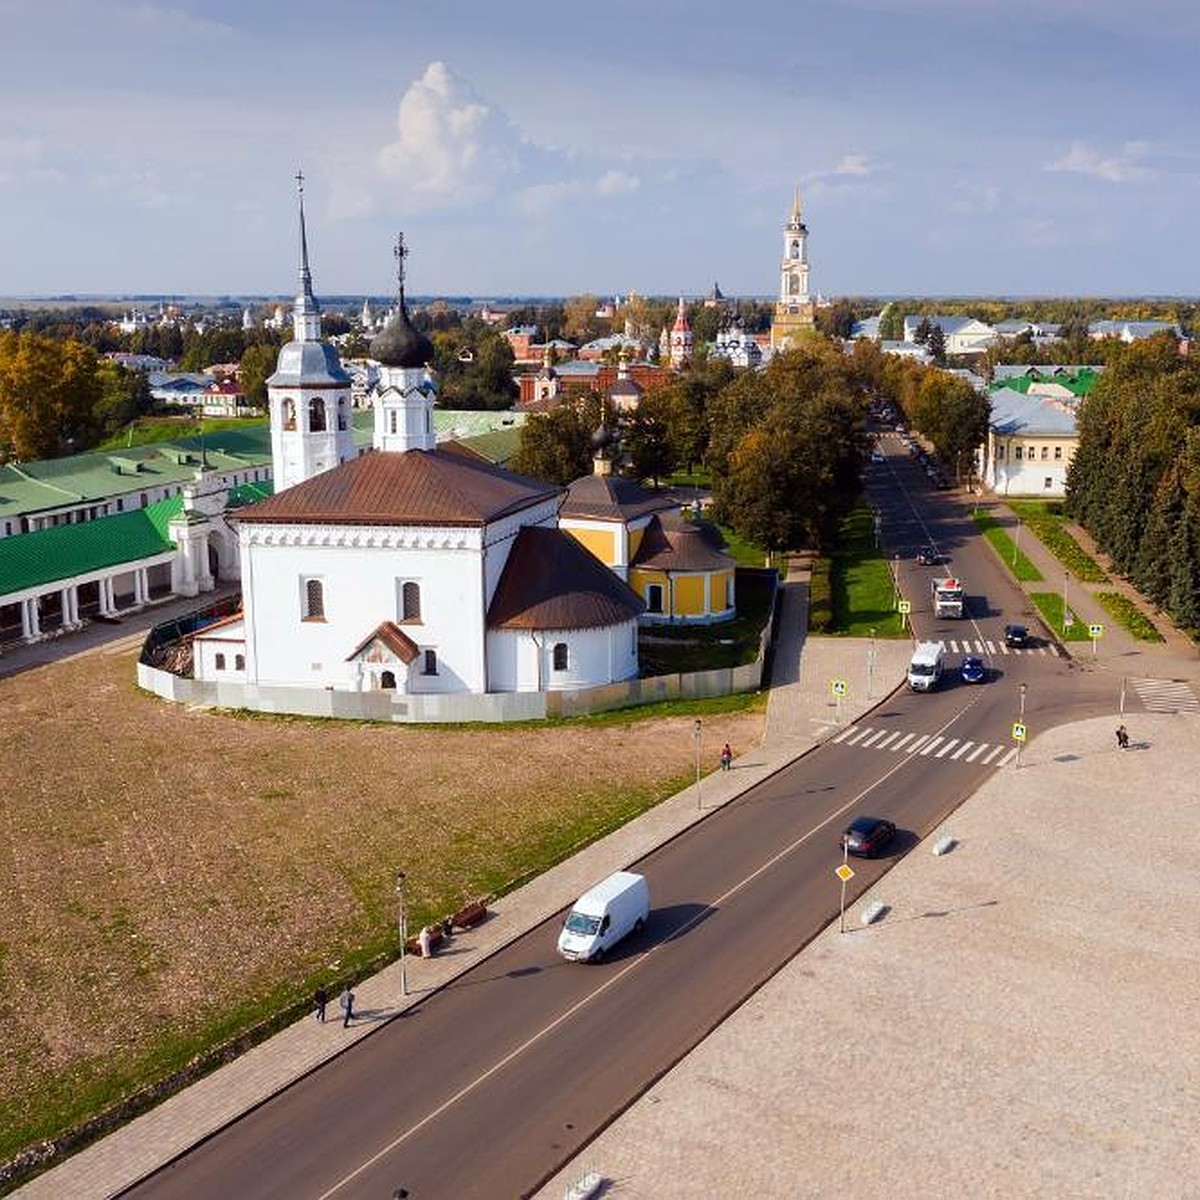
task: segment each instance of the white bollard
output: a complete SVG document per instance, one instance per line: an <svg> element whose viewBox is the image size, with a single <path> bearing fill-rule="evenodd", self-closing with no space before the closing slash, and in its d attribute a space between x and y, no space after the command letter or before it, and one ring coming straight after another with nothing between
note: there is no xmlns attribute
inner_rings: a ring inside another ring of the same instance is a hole
<svg viewBox="0 0 1200 1200"><path fill-rule="evenodd" d="M957 841L953 836L945 835L938 840L933 846L932 851L935 856L941 856L947 854L957 845Z"/></svg>
<svg viewBox="0 0 1200 1200"><path fill-rule="evenodd" d="M600 1173L590 1169L573 1185L564 1192L563 1200L588 1200L597 1194L604 1180Z"/></svg>
<svg viewBox="0 0 1200 1200"><path fill-rule="evenodd" d="M871 924L883 916L888 910L888 906L881 900L876 899L871 901L863 911L861 917L861 923L865 926Z"/></svg>

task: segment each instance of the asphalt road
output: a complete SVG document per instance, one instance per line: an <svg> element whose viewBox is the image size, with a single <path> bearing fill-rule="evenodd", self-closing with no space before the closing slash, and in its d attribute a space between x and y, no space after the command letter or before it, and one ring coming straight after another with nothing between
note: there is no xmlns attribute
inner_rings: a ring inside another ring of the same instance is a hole
<svg viewBox="0 0 1200 1200"><path fill-rule="evenodd" d="M838 915L839 831L857 814L888 816L901 829L892 857L909 851L971 793L996 766L933 756L890 754L831 740L637 863L650 882L653 911L647 931L595 966L565 963L554 951L560 913L134 1189L136 1197L261 1196L413 1197L516 1196L532 1192ZM961 504L933 491L905 456L893 453L871 472L871 493L881 512L884 544L897 550L901 591L914 600L914 624L920 637L996 640L1004 623L1023 611L1024 599L979 541ZM1021 683L1027 684L1026 720L1047 722L1112 710L1097 683L1055 654L996 655L994 681L981 686L949 685L927 696L897 691L869 715L872 723L915 733L995 742L1007 739ZM926 580L943 569L915 567L911 554L924 542L934 542L967 584L971 616L963 621L933 621ZM890 860L856 861L848 901L868 890Z"/></svg>

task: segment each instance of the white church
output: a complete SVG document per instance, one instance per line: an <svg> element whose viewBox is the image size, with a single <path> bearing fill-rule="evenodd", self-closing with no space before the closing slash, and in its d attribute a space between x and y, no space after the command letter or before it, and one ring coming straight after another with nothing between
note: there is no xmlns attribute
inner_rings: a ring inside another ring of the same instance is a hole
<svg viewBox="0 0 1200 1200"><path fill-rule="evenodd" d="M192 635L192 675L209 702L272 711L421 720L487 718L480 705L454 700L590 688L638 676L637 621L645 606L640 596L558 524L564 490L498 468L448 447L437 449L431 416L438 390L429 369L434 347L411 323L405 302L403 237L396 244L398 299L393 317L370 344L381 375L373 393L374 449L358 457L351 434L351 381L332 345L324 342L309 269L301 183L300 210L300 285L293 309L294 339L282 348L268 385L275 487L273 497L236 511L243 610ZM512 703L496 707L506 719L517 714Z"/></svg>

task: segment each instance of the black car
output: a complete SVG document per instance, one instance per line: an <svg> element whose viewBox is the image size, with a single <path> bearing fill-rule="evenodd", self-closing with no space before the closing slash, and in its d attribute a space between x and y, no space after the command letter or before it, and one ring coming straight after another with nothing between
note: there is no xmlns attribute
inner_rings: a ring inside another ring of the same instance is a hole
<svg viewBox="0 0 1200 1200"><path fill-rule="evenodd" d="M917 564L923 566L931 566L940 564L942 558L934 546L923 546L917 551L916 558Z"/></svg>
<svg viewBox="0 0 1200 1200"><path fill-rule="evenodd" d="M873 857L893 840L897 831L895 825L886 819L869 817L857 817L843 833L842 844L847 853L862 857Z"/></svg>
<svg viewBox="0 0 1200 1200"><path fill-rule="evenodd" d="M1025 625L1017 623L1009 623L1004 628L1004 641L1007 646L1015 648L1023 648L1029 645L1030 640L1029 631Z"/></svg>

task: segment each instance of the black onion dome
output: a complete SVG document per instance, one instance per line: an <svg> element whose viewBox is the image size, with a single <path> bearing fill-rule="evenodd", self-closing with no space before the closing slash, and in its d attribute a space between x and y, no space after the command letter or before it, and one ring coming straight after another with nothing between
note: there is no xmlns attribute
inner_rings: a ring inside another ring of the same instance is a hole
<svg viewBox="0 0 1200 1200"><path fill-rule="evenodd" d="M594 451L603 451L612 445L616 439L614 434L602 423L591 435L591 444Z"/></svg>
<svg viewBox="0 0 1200 1200"><path fill-rule="evenodd" d="M371 357L384 366L404 368L421 368L432 362L435 352L431 341L412 326L402 297L397 312L370 344Z"/></svg>

